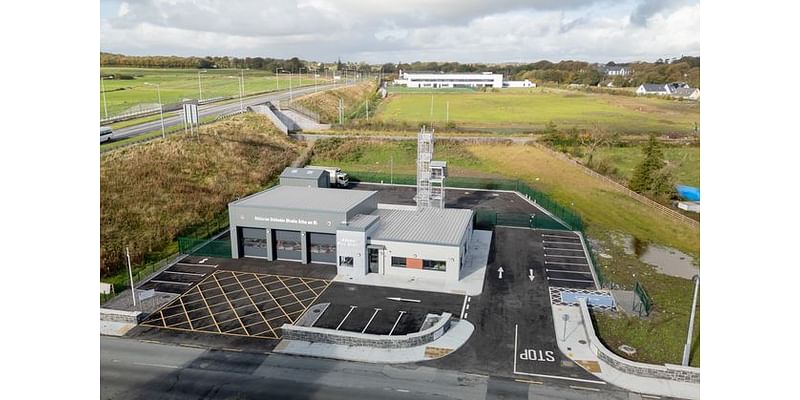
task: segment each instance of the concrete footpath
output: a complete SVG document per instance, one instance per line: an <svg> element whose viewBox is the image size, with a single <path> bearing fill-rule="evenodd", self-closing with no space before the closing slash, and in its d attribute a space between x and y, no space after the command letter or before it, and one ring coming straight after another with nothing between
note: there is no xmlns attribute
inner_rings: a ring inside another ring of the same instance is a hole
<svg viewBox="0 0 800 400"><path fill-rule="evenodd" d="M388 364L417 362L439 358L457 350L468 340L474 330L474 326L466 320L452 321L449 330L436 340L424 345L405 348L389 349L358 346L353 346L293 340L283 340L275 347L274 352L288 354L372 363L388 363Z"/></svg>
<svg viewBox="0 0 800 400"><path fill-rule="evenodd" d="M642 394L690 399L700 399L700 383L681 382L674 380L641 376L623 372L609 364L597 354L592 345L592 338L588 337L580 306L557 306L552 306L554 326L560 351L586 370L602 380L630 391ZM654 369L664 369L664 366L639 363L630 361L630 365L648 366ZM676 369L685 368L678 366L672 366ZM565 322L564 315L568 315Z"/></svg>

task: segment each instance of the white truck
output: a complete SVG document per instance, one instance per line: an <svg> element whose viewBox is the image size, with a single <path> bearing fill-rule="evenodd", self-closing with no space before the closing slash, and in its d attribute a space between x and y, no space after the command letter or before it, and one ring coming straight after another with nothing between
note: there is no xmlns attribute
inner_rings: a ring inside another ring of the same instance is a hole
<svg viewBox="0 0 800 400"><path fill-rule="evenodd" d="M312 166L306 166L305 168L311 169L315 169L324 170L328 172L331 187L340 187L344 188L348 187L349 181L348 175L346 173L342 172L340 168L336 167Z"/></svg>

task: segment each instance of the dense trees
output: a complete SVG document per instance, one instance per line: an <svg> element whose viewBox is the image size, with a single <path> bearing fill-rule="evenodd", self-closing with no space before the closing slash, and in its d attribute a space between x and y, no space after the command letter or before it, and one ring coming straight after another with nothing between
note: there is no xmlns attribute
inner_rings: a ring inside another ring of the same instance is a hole
<svg viewBox="0 0 800 400"><path fill-rule="evenodd" d="M633 70L632 75L612 77L607 76L600 70L604 65L572 60L561 61L556 63L544 60L526 64L464 64L456 62L436 62L388 63L371 66L365 63L337 62L329 65L337 70L356 70L360 72L375 72L394 73L399 69L410 72L431 71L450 73L480 72L491 71L502 73L512 79L528 79L537 83L580 84L593 86L611 81L618 87L627 86L638 86L643 83L666 83L679 81L686 82L693 87L700 87L700 57L684 56L680 58L666 59L661 58L653 62L636 62L625 64ZM109 53L100 53L101 66L116 67L183 68L245 68L267 70L283 69L287 71L298 71L301 67L315 69L310 63L296 57L286 60L258 57L247 57L243 58L227 57L129 56ZM612 61L605 64L606 66L621 65Z"/></svg>
<svg viewBox="0 0 800 400"><path fill-rule="evenodd" d="M247 57L243 58L229 57L188 57L166 56L130 56L108 53L100 53L100 65L104 67L134 67L157 68L197 68L202 69L225 68L244 68L275 71L277 69L283 69L287 71L298 71L301 67L306 68L308 62L301 60L296 57L286 60L258 57Z"/></svg>

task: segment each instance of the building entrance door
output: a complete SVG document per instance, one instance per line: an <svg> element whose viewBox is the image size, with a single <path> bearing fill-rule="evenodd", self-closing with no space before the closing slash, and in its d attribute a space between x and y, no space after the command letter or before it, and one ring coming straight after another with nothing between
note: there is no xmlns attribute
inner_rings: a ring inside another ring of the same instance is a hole
<svg viewBox="0 0 800 400"><path fill-rule="evenodd" d="M373 248L368 248L368 273L379 273L379 249Z"/></svg>

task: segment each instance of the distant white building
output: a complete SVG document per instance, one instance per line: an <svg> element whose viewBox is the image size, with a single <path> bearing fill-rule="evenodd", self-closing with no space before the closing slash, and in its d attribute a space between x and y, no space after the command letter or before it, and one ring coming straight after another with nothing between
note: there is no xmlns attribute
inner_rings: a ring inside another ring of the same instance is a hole
<svg viewBox="0 0 800 400"><path fill-rule="evenodd" d="M629 75L632 71L630 67L623 65L613 65L611 66L604 66L601 70L608 76L625 76Z"/></svg>
<svg viewBox="0 0 800 400"><path fill-rule="evenodd" d="M400 71L399 78L394 81L394 85L404 85L410 88L455 88L462 87L479 88L484 87L499 88L503 88L503 75L490 72L476 73L449 73L423 72L404 72Z"/></svg>
<svg viewBox="0 0 800 400"><path fill-rule="evenodd" d="M532 82L527 79L520 81L504 81L503 83L503 87L508 88L529 88L536 87L536 84Z"/></svg>
<svg viewBox="0 0 800 400"><path fill-rule="evenodd" d="M692 88L687 84L683 82L672 82L674 83L662 84L643 84L639 86L636 91L636 95L660 95L684 98L694 100L698 100L700 96L700 90L696 88Z"/></svg>

